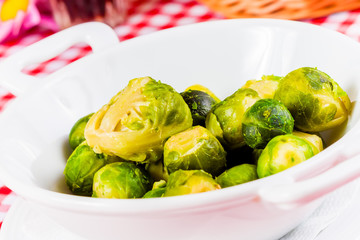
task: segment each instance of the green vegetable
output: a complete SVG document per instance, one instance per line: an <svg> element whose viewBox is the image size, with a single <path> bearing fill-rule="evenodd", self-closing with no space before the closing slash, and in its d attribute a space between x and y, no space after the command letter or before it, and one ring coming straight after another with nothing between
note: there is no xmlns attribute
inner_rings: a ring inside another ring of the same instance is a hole
<svg viewBox="0 0 360 240"><path fill-rule="evenodd" d="M109 156L102 154L97 154L89 147L85 141L77 147L72 153L68 159L64 170L65 180L69 188L74 194L78 195L91 196L92 194L92 190L93 180L95 172L104 166L109 162Z"/></svg>
<svg viewBox="0 0 360 240"><path fill-rule="evenodd" d="M210 95L205 92L197 90L187 90L189 91L182 92L181 95L189 107L191 111L193 120L193 126L199 125L204 126L205 126L205 120L208 113L216 102Z"/></svg>
<svg viewBox="0 0 360 240"><path fill-rule="evenodd" d="M143 197L144 198L155 198L162 197L164 195L166 188L157 188L152 190L151 190L146 193Z"/></svg>
<svg viewBox="0 0 360 240"><path fill-rule="evenodd" d="M170 86L148 77L137 78L130 80L127 86L110 99L108 103L96 112L83 117L74 124L69 135L69 144L74 149L67 162L64 171L66 184L74 194L102 198L157 198L206 192L237 185L275 174L303 162L323 150L323 142L318 132L338 126L346 121L351 110L350 98L332 78L315 68L305 67L291 72L284 77L266 75L260 80L251 80L221 102L209 89L201 85L193 85L180 94Z"/></svg>
<svg viewBox="0 0 360 240"><path fill-rule="evenodd" d="M162 181L155 182L153 186L152 190L148 191L143 197L144 198L151 198L162 197L164 195L166 188L166 182L164 180L160 180Z"/></svg>
<svg viewBox="0 0 360 240"><path fill-rule="evenodd" d="M275 137L271 140L269 142L262 152L258 160L257 172L260 179L262 178L282 171L298 164L306 160L315 155L312 145L305 140L291 134L281 135Z"/></svg>
<svg viewBox="0 0 360 240"><path fill-rule="evenodd" d="M282 102L290 111L295 121L295 127L300 130L306 132L320 132L338 126L347 120L349 114L351 109L351 104L347 94L341 88L332 78L325 73L315 68L307 67L303 67L289 73L280 81L278 89L276 90L274 98Z"/></svg>
<svg viewBox="0 0 360 240"><path fill-rule="evenodd" d="M152 181L146 172L142 168L138 167L135 163L129 162L116 162L107 165L103 167L95 173L93 185L93 197L104 198L119 198L123 199L128 198L141 198L144 194L150 190L152 185Z"/></svg>
<svg viewBox="0 0 360 240"><path fill-rule="evenodd" d="M220 189L220 185L213 179L211 175L207 173L202 170L178 170L170 175L167 184L165 192L163 196L165 197L190 194L205 192Z"/></svg>
<svg viewBox="0 0 360 240"><path fill-rule="evenodd" d="M211 174L216 175L220 174L225 169L226 163L226 153L221 144L206 128L199 126L195 126L185 131L172 136L166 141L164 149L164 165L168 172L171 173L180 169L185 170L203 170Z"/></svg>
<svg viewBox="0 0 360 240"><path fill-rule="evenodd" d="M314 154L316 154L322 151L323 149L323 142L320 136L313 134L305 133L297 131L293 131L293 133L292 134L305 140L312 145Z"/></svg>
<svg viewBox="0 0 360 240"><path fill-rule="evenodd" d="M192 126L192 120L191 113L189 108L179 93L178 93L170 86L154 80L149 77L132 79L127 86L115 96L110 101L91 117L85 129L85 136L88 143L98 153L105 153L111 155L115 155L127 160L145 163L158 161L162 157L163 149L163 143L167 138Z"/></svg>
<svg viewBox="0 0 360 240"><path fill-rule="evenodd" d="M185 88L185 92L191 90L201 91L206 93L212 97L216 102L217 103L221 101L214 93L204 86L203 86L199 84L196 84L191 86L186 89Z"/></svg>
<svg viewBox="0 0 360 240"><path fill-rule="evenodd" d="M69 142L70 146L73 150L85 140L84 134L84 130L86 125L93 113L90 114L79 119L73 126L70 132L69 137Z"/></svg>
<svg viewBox="0 0 360 240"><path fill-rule="evenodd" d="M245 145L244 139L242 135L242 123L244 114L247 109L253 105L256 101L260 99L256 91L251 89L239 89L233 94L214 106L208 115L206 119L206 128L215 136L216 136L223 145L227 150L231 150Z"/></svg>
<svg viewBox="0 0 360 240"><path fill-rule="evenodd" d="M229 169L224 172L216 178L217 183L219 183L222 189L223 188L224 188L237 185L248 182L258 179L257 173L257 169L256 165L250 164L242 164L237 166L236 166Z"/></svg>
<svg viewBox="0 0 360 240"><path fill-rule="evenodd" d="M294 125L294 120L287 108L280 102L276 100L272 99L261 99L251 106L245 113L243 118L242 129L242 134L247 145L253 148L264 148L268 142L274 137L278 135L288 134L292 133Z"/></svg>
<svg viewBox="0 0 360 240"><path fill-rule="evenodd" d="M277 90L280 81L282 77L271 75L264 75L261 80L248 80L242 88L250 88L254 90L259 94L260 98L264 99L269 98L273 98L276 90Z"/></svg>

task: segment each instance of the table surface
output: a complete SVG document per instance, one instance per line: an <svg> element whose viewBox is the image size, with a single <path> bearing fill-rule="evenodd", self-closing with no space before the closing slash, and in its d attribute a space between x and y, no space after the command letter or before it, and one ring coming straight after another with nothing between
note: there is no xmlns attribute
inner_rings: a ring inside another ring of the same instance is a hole
<svg viewBox="0 0 360 240"><path fill-rule="evenodd" d="M131 3L126 21L122 24L114 28L120 40L122 41L153 32L168 28L201 22L214 20L225 19L219 14L215 13L203 5L194 0L156 0L144 1L138 0ZM356 10L341 12L315 19L304 19L300 21L318 25L344 34L352 38L356 41L360 41L360 8ZM76 46L69 49L60 55L50 60L35 66L31 66L25 69L26 73L36 76L45 76L70 63L86 55L91 51L90 47L84 46ZM3 43L0 47L0 61L10 55L31 44L56 32L47 22L45 22L32 29L22 36L10 42ZM14 193L0 182L0 228L8 210L17 197ZM8 102L15 98L15 96L0 86L0 111L5 107Z"/></svg>

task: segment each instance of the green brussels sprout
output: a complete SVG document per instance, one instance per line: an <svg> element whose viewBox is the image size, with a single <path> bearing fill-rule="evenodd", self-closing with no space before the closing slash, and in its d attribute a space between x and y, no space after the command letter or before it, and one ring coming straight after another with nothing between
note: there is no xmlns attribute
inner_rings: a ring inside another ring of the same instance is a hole
<svg viewBox="0 0 360 240"><path fill-rule="evenodd" d="M162 156L163 150L163 146L165 139L192 126L192 119L190 110L180 94L168 85L164 84L149 77L143 77L130 80L127 86L110 100L110 102L104 106L91 117L85 129L85 137L89 145L98 153L105 153L111 155L115 155L127 160L145 163L158 161Z"/></svg>
<svg viewBox="0 0 360 240"><path fill-rule="evenodd" d="M295 121L295 127L300 130L306 132L320 132L337 126L346 121L351 109L351 104L348 96L334 80L325 73L315 68L307 67L303 67L289 73L280 81L279 86L275 93L274 98L282 102L290 111Z"/></svg>
<svg viewBox="0 0 360 240"><path fill-rule="evenodd" d="M214 190L221 189L221 186L214 180L210 174L205 172L202 170L179 170L170 174L169 177L164 195L163 196L165 197L190 194L205 192Z"/></svg>
<svg viewBox="0 0 360 240"><path fill-rule="evenodd" d="M84 133L85 127L87 123L93 114L94 113L91 113L79 119L73 126L70 132L69 137L69 142L70 146L73 150L85 140Z"/></svg>
<svg viewBox="0 0 360 240"><path fill-rule="evenodd" d="M297 131L293 131L292 134L305 140L313 146L313 151L315 155L323 150L323 141L321 137L315 134L311 134Z"/></svg>
<svg viewBox="0 0 360 240"><path fill-rule="evenodd" d="M227 150L231 150L245 145L245 143L242 134L242 124L243 116L246 110L253 105L256 101L260 99L257 92L251 89L239 89L233 94L214 106L208 115L205 123L208 130L215 136L216 136L223 145Z"/></svg>
<svg viewBox="0 0 360 240"><path fill-rule="evenodd" d="M168 173L172 173L180 169L185 170L203 170L213 175L218 175L225 169L226 163L226 153L218 139L211 134L210 131L203 127L199 126L196 126L172 136L167 140L164 146L164 165L168 172Z"/></svg>
<svg viewBox="0 0 360 240"><path fill-rule="evenodd" d="M264 148L268 142L274 137L278 135L288 134L292 133L294 126L294 120L287 108L280 102L274 99L261 99L254 104L249 108L247 110L244 115L242 125L242 133L246 144L253 148Z"/></svg>
<svg viewBox="0 0 360 240"><path fill-rule="evenodd" d="M214 93L207 88L199 84L194 84L196 85L193 85L185 89L185 92L191 90L195 90L204 92L211 96L216 102L217 103L221 101Z"/></svg>
<svg viewBox="0 0 360 240"><path fill-rule="evenodd" d="M205 92L197 90L187 90L189 91L182 92L181 95L189 107L191 111L193 120L193 126L199 125L201 126L205 126L205 120L208 113L216 102L210 95Z"/></svg>
<svg viewBox="0 0 360 240"><path fill-rule="evenodd" d="M159 188L153 189L147 192L143 197L144 198L155 198L162 197L164 194L166 189L165 187L163 188Z"/></svg>
<svg viewBox="0 0 360 240"><path fill-rule="evenodd" d="M275 137L271 140L269 142L262 152L258 160L257 171L259 178L261 178L275 174L298 164L306 160L315 155L313 151L313 148L310 143L303 139L291 134L281 135Z"/></svg>
<svg viewBox="0 0 360 240"><path fill-rule="evenodd" d="M164 195L166 188L166 181L162 180L159 181L154 183L153 186L152 190L148 191L143 197L144 198L153 198L162 197Z"/></svg>
<svg viewBox="0 0 360 240"><path fill-rule="evenodd" d="M256 91L262 99L273 98L276 90L277 90L280 81L282 77L271 75L264 75L261 80L248 80L242 88L250 88Z"/></svg>
<svg viewBox="0 0 360 240"><path fill-rule="evenodd" d="M68 159L64 171L65 179L66 183L71 191L72 192L77 195L92 196L92 189L94 174L101 168L106 165L109 161L110 157L104 154L97 154L93 151L91 147L87 145L86 140L74 150Z"/></svg>
<svg viewBox="0 0 360 240"><path fill-rule="evenodd" d="M216 178L216 182L220 184L221 188L224 188L237 185L248 182L258 179L257 173L257 169L256 165L252 164L243 164L236 166L229 169L224 172Z"/></svg>
<svg viewBox="0 0 360 240"><path fill-rule="evenodd" d="M93 188L93 197L102 198L118 198L122 199L129 198L140 198L147 192L151 189L152 183L151 179L145 171L132 162L116 162L107 165L103 167L95 173L94 177Z"/></svg>

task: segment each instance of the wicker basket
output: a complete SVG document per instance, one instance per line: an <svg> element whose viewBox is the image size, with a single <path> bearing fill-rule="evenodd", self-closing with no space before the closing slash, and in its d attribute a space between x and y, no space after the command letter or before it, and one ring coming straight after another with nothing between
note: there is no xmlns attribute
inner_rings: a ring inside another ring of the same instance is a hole
<svg viewBox="0 0 360 240"><path fill-rule="evenodd" d="M293 20L298 19L314 18L328 15L332 13L360 8L360 0L198 0L206 5L211 9L223 15L228 18L270 18L293 19Z"/></svg>

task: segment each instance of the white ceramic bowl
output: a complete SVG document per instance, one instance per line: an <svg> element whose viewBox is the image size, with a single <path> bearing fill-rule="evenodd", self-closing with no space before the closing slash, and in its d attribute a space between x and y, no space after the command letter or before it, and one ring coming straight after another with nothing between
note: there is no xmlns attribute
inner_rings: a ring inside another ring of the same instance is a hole
<svg viewBox="0 0 360 240"><path fill-rule="evenodd" d="M2 181L14 191L63 226L86 239L117 239L121 238L142 239L277 239L296 226L319 205L322 196L357 177L360 172L360 167L355 140L359 133L360 106L355 106L347 125L335 132L330 130L325 136L326 142L332 145L309 160L281 173L245 184L217 191L191 195L158 199L134 199L128 200L100 199L70 195L64 183L63 171L69 150L66 143L69 130L77 119L98 109L127 84L128 80L136 77L149 76L171 85L180 92L194 83L205 85L221 98L228 96L250 79L258 79L264 74L284 75L294 69L305 66L315 67L327 73L345 89L353 101L358 101L360 85L360 44L339 33L309 24L282 20L245 19L216 21L169 29L119 43L112 29L99 23L88 23L65 30L31 46L0 63L0 83L19 96L0 114L0 176ZM71 64L43 79L39 79L22 74L21 69L30 64L51 58L77 42L86 42L93 48L94 53Z"/></svg>

